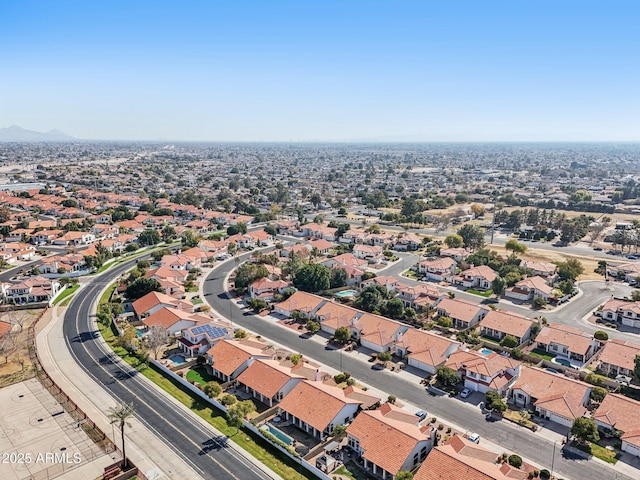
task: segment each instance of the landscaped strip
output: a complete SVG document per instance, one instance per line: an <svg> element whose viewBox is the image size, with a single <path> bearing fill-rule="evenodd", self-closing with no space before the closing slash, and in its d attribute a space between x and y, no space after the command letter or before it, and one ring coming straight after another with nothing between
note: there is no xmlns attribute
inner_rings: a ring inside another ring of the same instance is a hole
<svg viewBox="0 0 640 480"><path fill-rule="evenodd" d="M610 464L615 464L619 459L621 455L614 450L611 450L596 444L592 443L589 445L583 445L576 442L573 442L572 446L604 461Z"/></svg>
<svg viewBox="0 0 640 480"><path fill-rule="evenodd" d="M258 461L263 464L284 479L291 480L297 480L301 478L316 479L311 473L282 453L275 451L267 441L248 430L241 428L239 432L233 427L228 426L224 413L213 407L201 398L190 392L177 382L142 361L117 344L118 338L111 327L98 323L101 334L112 350L128 364L169 394L246 451ZM102 296L100 303L107 303L117 284L113 284Z"/></svg>
<svg viewBox="0 0 640 480"><path fill-rule="evenodd" d="M53 305L67 306L71 300L73 295L77 290L81 286L77 283L67 287L63 292L59 294L57 298L54 300Z"/></svg>

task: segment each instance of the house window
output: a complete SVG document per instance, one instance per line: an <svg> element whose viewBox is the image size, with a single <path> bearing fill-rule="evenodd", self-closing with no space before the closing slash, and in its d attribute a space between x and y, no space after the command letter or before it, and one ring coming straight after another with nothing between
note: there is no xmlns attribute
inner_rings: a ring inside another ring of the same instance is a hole
<svg viewBox="0 0 640 480"><path fill-rule="evenodd" d="M481 380L486 381L487 379L487 377L486 376L481 374L480 376Z"/></svg>

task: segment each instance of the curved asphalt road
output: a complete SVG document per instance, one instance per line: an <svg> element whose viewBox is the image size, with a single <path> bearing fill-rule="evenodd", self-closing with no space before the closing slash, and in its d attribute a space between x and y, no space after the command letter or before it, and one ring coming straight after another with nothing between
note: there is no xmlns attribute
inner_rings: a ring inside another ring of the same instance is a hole
<svg viewBox="0 0 640 480"><path fill-rule="evenodd" d="M136 405L136 416L170 446L189 464L205 478L244 480L263 479L270 478L245 459L233 449L227 447L225 437L217 438L197 423L176 410L174 406L154 389L145 378L139 376L137 371L116 361L115 354L104 347L102 343L97 341L99 334L94 325L93 309L102 289L112 282L118 276L134 266L136 261L131 261L109 269L103 274L90 281L71 302L65 313L63 329L69 347L76 360L96 382L102 384L109 393L119 401L132 402Z"/></svg>
<svg viewBox="0 0 640 480"><path fill-rule="evenodd" d="M224 282L226 276L235 266L235 261L227 261L211 272L205 280L203 287L205 300L220 314L225 316L240 326L337 370L349 371L355 378L379 390L387 392L418 406L435 416L464 427L499 445L514 451L546 468L550 468L554 457L554 473L558 476L564 476L577 480L600 480L610 478L631 479L593 460L588 461L565 454L558 444L554 456L554 444L546 438L530 432L507 421L488 423L478 408L460 400L446 397L430 396L419 383L419 378L412 382L386 371L373 371L369 363L353 358L347 351L343 354L337 351L327 350L319 343L300 338L295 331L271 324L239 307L227 297ZM240 262L248 259L248 254L237 257Z"/></svg>

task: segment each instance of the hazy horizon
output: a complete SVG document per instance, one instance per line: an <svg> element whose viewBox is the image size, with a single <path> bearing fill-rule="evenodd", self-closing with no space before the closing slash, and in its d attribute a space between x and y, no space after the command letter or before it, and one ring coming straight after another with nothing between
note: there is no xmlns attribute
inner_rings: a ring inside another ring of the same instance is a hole
<svg viewBox="0 0 640 480"><path fill-rule="evenodd" d="M506 1L481 2L371 1L304 3L294 1L179 4L163 1L93 3L72 1L61 3L41 1L0 3L0 39L7 48L3 53L4 74L0 80L0 128L14 125L40 132L56 129L81 140L172 142L380 143L640 142L640 63L636 61L640 45L635 23L640 7L633 2L542 1L527 5Z"/></svg>

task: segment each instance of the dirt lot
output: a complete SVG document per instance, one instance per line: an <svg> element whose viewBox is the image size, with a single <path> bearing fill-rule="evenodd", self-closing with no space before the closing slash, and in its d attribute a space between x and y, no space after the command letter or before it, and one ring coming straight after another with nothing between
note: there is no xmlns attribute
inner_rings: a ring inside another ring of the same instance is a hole
<svg viewBox="0 0 640 480"><path fill-rule="evenodd" d="M26 379L33 377L35 373L30 360L27 348L28 330L29 326L36 320L41 311L39 310L21 310L0 313L0 321L8 322L14 324L11 330L0 342L0 387L20 382Z"/></svg>
<svg viewBox="0 0 640 480"><path fill-rule="evenodd" d="M578 281L589 280L604 280L603 276L594 272L598 265L598 260L584 256L568 254L558 251L554 251L531 248L529 247L526 253L521 258L541 262L562 262L571 258L579 260L584 267L584 273L578 277ZM490 245L488 248L496 251L505 256L509 255L504 246Z"/></svg>

